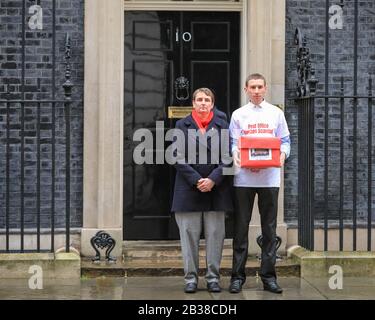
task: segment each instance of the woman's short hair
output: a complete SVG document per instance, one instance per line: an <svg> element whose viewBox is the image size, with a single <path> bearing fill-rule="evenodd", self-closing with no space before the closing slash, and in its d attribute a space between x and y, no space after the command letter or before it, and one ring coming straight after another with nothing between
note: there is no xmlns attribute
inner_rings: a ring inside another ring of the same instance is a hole
<svg viewBox="0 0 375 320"><path fill-rule="evenodd" d="M199 88L194 91L193 93L192 100L194 101L196 97L197 94L201 92L202 92L208 96L210 96L212 101L212 103L213 105L215 101L215 97L213 91L208 88L206 88L202 87L204 88Z"/></svg>

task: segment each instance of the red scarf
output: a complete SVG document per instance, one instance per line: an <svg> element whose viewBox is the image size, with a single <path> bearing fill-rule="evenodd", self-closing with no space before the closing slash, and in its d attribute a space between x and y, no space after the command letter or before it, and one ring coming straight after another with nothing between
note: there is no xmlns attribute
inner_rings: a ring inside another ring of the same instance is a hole
<svg viewBox="0 0 375 320"><path fill-rule="evenodd" d="M205 120L202 120L196 110L193 110L192 112L192 116L195 122L198 126L199 128L202 133L205 133L207 128L209 124L213 118L214 114L211 110L208 116Z"/></svg>

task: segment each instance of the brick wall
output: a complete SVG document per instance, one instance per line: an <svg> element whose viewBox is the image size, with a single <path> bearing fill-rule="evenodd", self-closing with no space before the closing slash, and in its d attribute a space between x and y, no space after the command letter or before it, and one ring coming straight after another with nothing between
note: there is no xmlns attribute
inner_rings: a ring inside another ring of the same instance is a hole
<svg viewBox="0 0 375 320"><path fill-rule="evenodd" d="M298 214L298 183L297 179L298 165L298 112L297 105L293 99L296 80L296 47L293 42L295 28L299 27L307 38L307 45L310 49L312 62L316 70L316 77L319 81L317 94L324 94L325 90L325 0L287 0L286 25L286 99L286 116L291 131L293 144L292 149L292 154L285 171L285 216L287 222L295 222ZM343 14L343 29L329 30L329 73L328 82L329 94L340 94L340 78L344 75L344 95L353 95L354 55L354 1L344 1ZM375 2L371 0L359 0L358 37L358 95L367 95L368 89L367 83L370 74L374 80L375 68ZM340 108L338 100L329 100L329 164L328 168L329 184L328 188L329 200L328 208L330 218L337 218L339 203L339 180L340 174L339 167L340 155L339 151L340 139L340 119L339 114ZM374 115L369 116L367 108L367 100L358 99L358 122L357 196L357 207L358 217L367 218L367 125L369 117L375 123ZM345 100L344 173L344 210L345 218L351 219L353 204L353 107L352 100ZM324 100L319 98L316 102L315 117L315 161L316 165L315 174L315 187L316 213L317 217L322 217L324 202L323 190L324 182ZM340 3L331 1L330 5Z"/></svg>
<svg viewBox="0 0 375 320"><path fill-rule="evenodd" d="M53 49L52 0L31 1L13 0L1 0L0 5L0 99L5 99L6 83L11 91L9 98L33 100L40 99L52 99L52 70L55 68L55 98L60 99L64 97L62 85L65 80L64 48L66 32L71 35L71 80L74 84L73 99L83 100L83 37L84 0L56 0L55 55L55 67L53 65ZM36 127L37 103L24 106L24 148L25 152L24 173L24 193L25 227L36 227L36 212L37 150ZM83 144L83 109L82 102L72 103L71 117L71 226L82 226ZM41 104L41 211L42 227L50 227L52 184L51 172L52 168L52 104ZM10 153L10 203L11 227L20 227L21 157L21 104L12 103L10 110L11 127L10 134L11 138ZM55 227L65 226L65 125L63 104L55 104L56 119L55 190ZM0 214L0 229L4 226L6 181L5 177L6 151L5 145L6 137L6 105L1 102L0 107ZM40 4L43 10L43 30L31 30L27 24L32 14L28 13L30 6ZM23 50L22 43L22 14L24 1L26 5L25 32L25 45ZM22 91L22 70L24 66L25 85ZM37 86L38 77L41 85L39 94ZM23 52L25 57L24 64L22 64Z"/></svg>

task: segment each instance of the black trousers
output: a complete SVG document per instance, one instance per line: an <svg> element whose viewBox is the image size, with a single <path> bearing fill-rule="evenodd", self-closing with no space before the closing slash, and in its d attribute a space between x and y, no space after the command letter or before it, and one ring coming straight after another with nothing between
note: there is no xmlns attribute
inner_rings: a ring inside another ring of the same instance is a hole
<svg viewBox="0 0 375 320"><path fill-rule="evenodd" d="M242 280L243 284L246 280L245 269L248 253L248 231L252 213L255 195L258 194L258 205L260 214L261 228L263 238L261 252L261 265L259 274L262 280L265 281L276 279L275 262L276 264L276 236L277 214L279 188L272 187L268 188L235 187L235 206L233 250L232 280Z"/></svg>

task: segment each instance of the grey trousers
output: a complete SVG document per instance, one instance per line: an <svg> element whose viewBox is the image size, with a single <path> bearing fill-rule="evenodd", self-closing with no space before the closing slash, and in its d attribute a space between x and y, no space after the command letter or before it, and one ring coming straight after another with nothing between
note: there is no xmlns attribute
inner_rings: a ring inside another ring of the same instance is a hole
<svg viewBox="0 0 375 320"><path fill-rule="evenodd" d="M218 282L221 274L219 273L225 234L225 212L221 211L209 211L207 212L176 212L175 215L176 220L179 230L181 242L181 246L184 265L185 283L198 282L199 256L199 242L202 229L202 225L204 225L204 232L206 247L206 262L207 270L205 278L207 282Z"/></svg>

